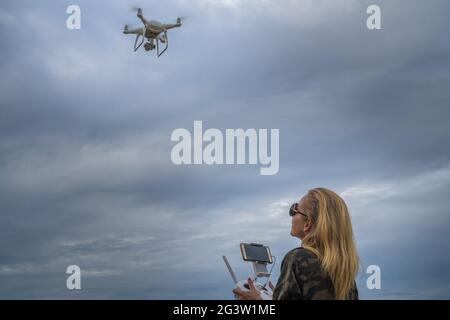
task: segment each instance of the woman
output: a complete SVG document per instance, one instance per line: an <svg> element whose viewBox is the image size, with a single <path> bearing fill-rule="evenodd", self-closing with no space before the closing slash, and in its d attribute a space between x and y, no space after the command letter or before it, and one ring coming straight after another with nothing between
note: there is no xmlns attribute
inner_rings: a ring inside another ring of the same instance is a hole
<svg viewBox="0 0 450 320"><path fill-rule="evenodd" d="M299 202L292 205L289 213L292 219L291 235L302 240L302 247L296 248L288 252L282 261L280 277L277 284L273 290L273 300L302 299L358 299L358 291L355 282L355 278L359 268L359 260L355 244L349 212L343 199L334 192L324 188L317 188L309 191ZM232 290L238 298L245 300L262 299L249 278L248 283L251 291L245 291L238 289Z"/></svg>

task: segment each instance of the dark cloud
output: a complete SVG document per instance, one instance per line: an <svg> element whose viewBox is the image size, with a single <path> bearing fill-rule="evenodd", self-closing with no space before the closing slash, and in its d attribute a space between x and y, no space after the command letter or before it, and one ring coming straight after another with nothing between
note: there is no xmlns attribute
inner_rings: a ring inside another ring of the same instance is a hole
<svg viewBox="0 0 450 320"><path fill-rule="evenodd" d="M132 53L133 38L120 33L124 23L138 23L126 2L82 1L82 30L69 32L65 27L66 9L70 2L3 1L0 10L0 68L2 75L0 90L0 242L0 298L231 298L231 282L220 257L227 254L240 277L249 273L239 256L238 242L255 240L269 244L278 259L274 275L276 279L282 256L299 242L289 237L288 204L311 187L325 186L340 192L349 203L364 270L373 263L382 267L382 291L365 289L366 275L363 271L358 280L362 298L448 298L450 280L446 274L450 261L442 254L448 251L450 223L448 213L449 172L448 129L450 42L446 36L448 4L444 1L381 1L383 30L372 32L365 28L367 1L278 1L270 2L208 1L151 3L143 12L150 17L172 22L178 15L187 17L184 27L170 33L170 50L159 59L144 52ZM170 133L178 127L193 131L193 120L202 120L205 128L280 128L280 172L275 176L260 176L257 166L174 166L170 160ZM65 287L65 269L72 264L81 265L83 291L70 293Z"/></svg>

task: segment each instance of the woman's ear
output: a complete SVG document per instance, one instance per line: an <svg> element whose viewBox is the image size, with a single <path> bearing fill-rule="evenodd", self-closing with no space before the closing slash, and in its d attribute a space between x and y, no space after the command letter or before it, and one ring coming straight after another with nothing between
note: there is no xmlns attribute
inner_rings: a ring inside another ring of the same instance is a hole
<svg viewBox="0 0 450 320"><path fill-rule="evenodd" d="M311 230L312 224L310 220L308 219L307 219L304 224L303 230L305 234L310 232Z"/></svg>

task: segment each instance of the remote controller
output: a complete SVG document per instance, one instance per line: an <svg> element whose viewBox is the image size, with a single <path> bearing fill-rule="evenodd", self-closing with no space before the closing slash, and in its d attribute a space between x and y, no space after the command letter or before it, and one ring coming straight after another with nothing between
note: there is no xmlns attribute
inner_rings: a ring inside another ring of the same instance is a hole
<svg viewBox="0 0 450 320"><path fill-rule="evenodd" d="M267 286L268 287L265 287L258 282L254 281L253 284L263 300L272 300L272 296L273 294L272 290ZM242 280L238 282L237 281L236 287L244 291L250 291L250 288L247 282L247 280Z"/></svg>

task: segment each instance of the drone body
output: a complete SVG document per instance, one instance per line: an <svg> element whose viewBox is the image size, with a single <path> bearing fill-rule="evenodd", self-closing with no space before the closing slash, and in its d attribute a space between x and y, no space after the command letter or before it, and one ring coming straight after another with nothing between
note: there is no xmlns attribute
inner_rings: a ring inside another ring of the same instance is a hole
<svg viewBox="0 0 450 320"><path fill-rule="evenodd" d="M182 26L181 18L177 18L176 23L168 24L164 24L154 20L148 20L144 17L142 13L142 9L139 8L137 11L137 17L141 20L145 27L139 28L129 29L128 25L125 25L123 32L125 34L136 34L136 38L134 46L134 51L137 51L142 45L147 38L147 42L144 44L144 48L147 52L156 48L158 57L162 55L166 51L168 47L168 41L167 30L178 27ZM160 52L159 46L159 42L164 43L166 47Z"/></svg>

